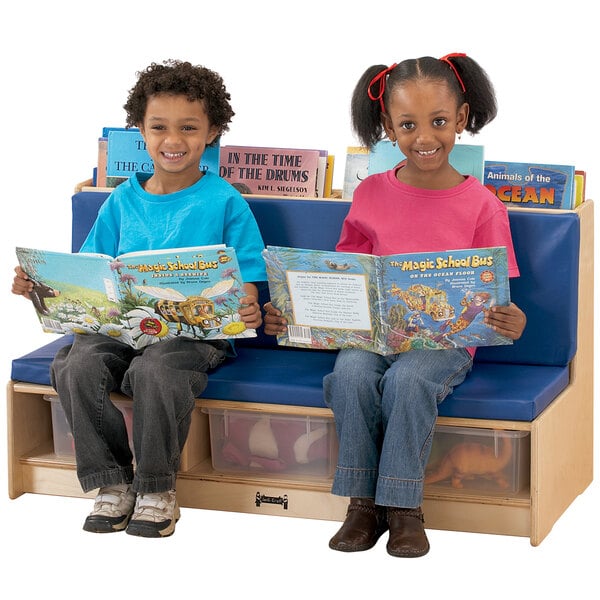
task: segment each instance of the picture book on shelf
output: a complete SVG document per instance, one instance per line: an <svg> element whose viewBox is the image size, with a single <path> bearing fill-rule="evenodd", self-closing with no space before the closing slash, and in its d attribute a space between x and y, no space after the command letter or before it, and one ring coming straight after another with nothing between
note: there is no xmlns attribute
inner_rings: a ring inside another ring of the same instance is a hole
<svg viewBox="0 0 600 600"><path fill-rule="evenodd" d="M369 151L367 147L361 146L349 146L347 149L342 194L342 199L352 200L354 191L361 181L367 177L369 173Z"/></svg>
<svg viewBox="0 0 600 600"><path fill-rule="evenodd" d="M19 263L34 283L34 289L30 296L43 330L52 333L100 333L116 338L137 348L178 336L203 340L250 337L256 337L255 329L247 329L239 315L240 298L244 297L243 284L234 248L217 245L210 246L126 253L116 258L101 254L83 253L66 253L18 247L16 251Z"/></svg>
<svg viewBox="0 0 600 600"><path fill-rule="evenodd" d="M505 203L511 206L538 208L561 209L572 209L575 193L574 185L575 173L575 167L567 165L546 164L494 161L485 161L484 185Z"/></svg>
<svg viewBox="0 0 600 600"><path fill-rule="evenodd" d="M310 197L316 197L319 193L319 184L324 185L326 164L326 152L321 150L246 146L221 146L219 175L236 187L242 193L247 194ZM322 175L319 180L319 169Z"/></svg>
<svg viewBox="0 0 600 600"><path fill-rule="evenodd" d="M455 144L449 155L449 162L458 172L464 175L472 175L483 183L484 169L484 146L480 145L459 144ZM369 156L369 175L386 171L393 168L406 158L402 152L387 139L379 142L370 149Z"/></svg>
<svg viewBox="0 0 600 600"><path fill-rule="evenodd" d="M416 349L438 349L512 344L512 340L497 333L483 322L483 312L494 305L507 305L510 301L506 248L499 247L379 256L364 254L267 246L263 253L266 264L271 301L288 321L287 331L277 337L279 345L318 349L361 348L385 355Z"/></svg>

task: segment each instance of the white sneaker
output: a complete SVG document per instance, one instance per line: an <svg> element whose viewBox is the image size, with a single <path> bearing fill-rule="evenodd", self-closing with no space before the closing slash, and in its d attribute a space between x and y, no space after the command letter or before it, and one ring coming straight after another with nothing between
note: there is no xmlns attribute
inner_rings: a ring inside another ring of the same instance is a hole
<svg viewBox="0 0 600 600"><path fill-rule="evenodd" d="M119 531L125 529L133 512L136 496L129 484L118 484L100 488L98 494L95 499L93 511L89 514L84 523L83 529L90 532L99 533L107 533Z"/></svg>
<svg viewBox="0 0 600 600"><path fill-rule="evenodd" d="M180 511L176 499L175 490L158 493L138 493L133 514L126 530L128 534L146 537L166 537L172 535L175 529L176 522L180 517Z"/></svg>

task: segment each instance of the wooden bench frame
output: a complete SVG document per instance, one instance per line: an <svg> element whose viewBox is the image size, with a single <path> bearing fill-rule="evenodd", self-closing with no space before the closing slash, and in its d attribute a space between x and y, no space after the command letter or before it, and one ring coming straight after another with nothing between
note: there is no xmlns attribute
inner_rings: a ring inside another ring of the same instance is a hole
<svg viewBox="0 0 600 600"><path fill-rule="evenodd" d="M515 496L479 495L459 490L441 491L426 487L424 509L427 528L510 535L528 537L532 545L538 545L574 499L586 489L593 479L593 268L594 224L593 203L589 200L575 210L580 219L581 232L579 262L578 317L578 350L570 366L570 384L533 422L484 420L439 417L439 425L528 432L530 443L530 486ZM347 499L330 495L330 480L304 480L280 476L226 474L214 471L211 463L208 414L202 408L211 408L306 416L331 417L329 409L200 399L196 403L189 437L183 453L177 486L178 502L185 507L342 521L345 515ZM42 396L55 392L48 386L10 381L7 388L8 464L9 497L16 498L25 492L78 497L94 497L82 492L76 476L74 460L55 455L53 450L51 406Z"/></svg>

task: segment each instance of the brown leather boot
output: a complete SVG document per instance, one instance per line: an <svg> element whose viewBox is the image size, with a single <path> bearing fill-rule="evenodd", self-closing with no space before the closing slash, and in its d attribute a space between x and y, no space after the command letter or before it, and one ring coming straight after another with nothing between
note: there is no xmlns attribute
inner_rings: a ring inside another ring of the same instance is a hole
<svg viewBox="0 0 600 600"><path fill-rule="evenodd" d="M373 547L381 535L387 530L386 511L384 507L376 506L372 498L351 498L344 523L338 531L329 542L329 548L345 552L354 552L367 550Z"/></svg>
<svg viewBox="0 0 600 600"><path fill-rule="evenodd" d="M390 532L389 538L386 549L389 554L396 557L419 557L427 554L430 548L429 543L424 528L424 518L421 508L409 508L387 507L387 520Z"/></svg>

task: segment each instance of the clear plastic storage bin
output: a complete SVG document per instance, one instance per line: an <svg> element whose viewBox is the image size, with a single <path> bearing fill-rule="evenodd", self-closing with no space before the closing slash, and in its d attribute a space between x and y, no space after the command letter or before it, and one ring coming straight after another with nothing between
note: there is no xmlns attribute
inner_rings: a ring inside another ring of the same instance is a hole
<svg viewBox="0 0 600 600"><path fill-rule="evenodd" d="M58 396L54 395L44 395L44 399L51 403L53 433L54 451L57 456L74 456L74 452L73 437L63 409ZM132 421L133 411L131 403L119 402L115 402L116 406L120 409L124 416L128 434L129 444L133 452L132 433Z"/></svg>
<svg viewBox="0 0 600 600"><path fill-rule="evenodd" d="M479 428L454 427L438 425L435 431L430 458L426 471L425 486L446 487L468 491L514 495L529 484L529 469L530 437L527 431L494 430Z"/></svg>
<svg viewBox="0 0 600 600"><path fill-rule="evenodd" d="M337 441L333 419L316 417L282 415L204 408L209 415L212 462L213 468L218 471L228 472L232 471L268 474L293 474L321 478L332 477L337 457Z"/></svg>

